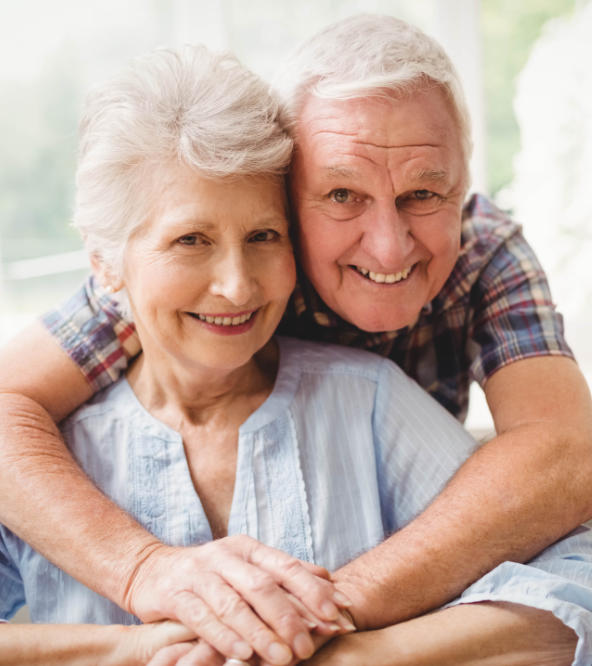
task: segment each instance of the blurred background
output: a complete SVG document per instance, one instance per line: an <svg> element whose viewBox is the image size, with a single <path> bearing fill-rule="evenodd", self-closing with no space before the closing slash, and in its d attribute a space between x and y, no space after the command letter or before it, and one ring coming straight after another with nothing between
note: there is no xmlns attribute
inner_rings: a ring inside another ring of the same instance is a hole
<svg viewBox="0 0 592 666"><path fill-rule="evenodd" d="M388 13L413 22L438 39L449 51L462 76L473 116L475 151L472 167L474 189L489 194L520 221L548 272L555 300L565 317L568 338L592 386L592 346L588 340L592 326L592 198L588 194L592 171L592 3L573 0L329 0L183 0L53 0L49 4L41 0L0 1L0 342L15 334L27 322L71 293L82 281L88 269L78 236L69 226L72 205L77 121L82 97L90 84L109 75L132 57L153 48L200 41L214 48L229 48L258 73L269 77L282 54L329 22L360 11ZM487 411L477 389L468 425L479 428L488 426Z"/></svg>

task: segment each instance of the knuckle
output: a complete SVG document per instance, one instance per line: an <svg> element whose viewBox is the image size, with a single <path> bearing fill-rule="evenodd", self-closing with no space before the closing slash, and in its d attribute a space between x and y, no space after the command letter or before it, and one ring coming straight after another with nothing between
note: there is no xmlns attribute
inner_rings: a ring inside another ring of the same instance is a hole
<svg viewBox="0 0 592 666"><path fill-rule="evenodd" d="M248 608L246 604L239 596L233 595L222 595L218 602L216 609L217 616L226 623L235 618L242 613Z"/></svg>
<svg viewBox="0 0 592 666"><path fill-rule="evenodd" d="M269 575L262 571L259 571L253 574L249 582L249 588L252 593L258 595L268 595L274 592L276 585L274 580Z"/></svg>
<svg viewBox="0 0 592 666"><path fill-rule="evenodd" d="M285 576L292 578L298 577L305 573L305 570L302 566L298 560L291 558L290 559L281 563L283 571Z"/></svg>
<svg viewBox="0 0 592 666"><path fill-rule="evenodd" d="M226 645L229 639L229 634L227 629L220 623L216 622L214 626L212 626L208 634L207 639L210 643L220 649L223 649Z"/></svg>
<svg viewBox="0 0 592 666"><path fill-rule="evenodd" d="M208 642L203 645L211 644L217 650L223 653L230 653L234 643L238 638L234 631L223 624L216 617L210 616L205 624L200 627L200 634L203 639ZM206 651L205 646L199 649Z"/></svg>
<svg viewBox="0 0 592 666"><path fill-rule="evenodd" d="M204 604L199 602L193 602L180 613L178 613L179 617L185 623L192 627L207 625L211 620L211 616Z"/></svg>
<svg viewBox="0 0 592 666"><path fill-rule="evenodd" d="M258 622L249 628L247 636L249 642L260 654L266 646L276 638L273 633L265 624Z"/></svg>
<svg viewBox="0 0 592 666"><path fill-rule="evenodd" d="M290 635L298 630L302 623L298 615L294 609L287 609L278 613L274 621L274 628L283 636Z"/></svg>

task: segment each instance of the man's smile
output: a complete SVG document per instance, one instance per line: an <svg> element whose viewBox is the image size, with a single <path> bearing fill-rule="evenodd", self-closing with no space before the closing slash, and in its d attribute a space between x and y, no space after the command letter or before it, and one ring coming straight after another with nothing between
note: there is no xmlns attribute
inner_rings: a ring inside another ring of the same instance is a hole
<svg viewBox="0 0 592 666"><path fill-rule="evenodd" d="M394 284L406 279L410 274L414 267L414 266L408 267L397 273L378 273L362 267L354 265L349 266L364 277L373 282L378 283Z"/></svg>

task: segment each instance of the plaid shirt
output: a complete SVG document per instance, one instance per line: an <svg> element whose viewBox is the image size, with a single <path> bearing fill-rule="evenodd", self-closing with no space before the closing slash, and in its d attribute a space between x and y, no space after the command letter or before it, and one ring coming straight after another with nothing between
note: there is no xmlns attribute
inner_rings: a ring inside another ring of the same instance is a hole
<svg viewBox="0 0 592 666"><path fill-rule="evenodd" d="M302 274L287 312L280 326L280 333L303 338L365 348L392 359L456 417L463 420L466 415L470 382L475 379L482 385L498 369L517 360L544 355L573 356L564 338L562 318L555 310L545 275L533 252L521 234L521 229L484 197L475 194L466 204L463 213L461 250L453 271L438 296L423 308L416 324L404 329L379 333L364 332L341 319L325 305ZM132 324L122 318L112 297L105 293L92 278L64 306L45 315L43 322L97 390L113 382L126 367L129 358L140 352L140 344Z"/></svg>

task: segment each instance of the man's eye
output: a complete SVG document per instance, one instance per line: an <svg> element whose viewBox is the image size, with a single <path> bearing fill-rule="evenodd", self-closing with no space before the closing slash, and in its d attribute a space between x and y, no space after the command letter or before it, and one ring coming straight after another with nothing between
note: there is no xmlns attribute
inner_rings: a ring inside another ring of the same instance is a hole
<svg viewBox="0 0 592 666"><path fill-rule="evenodd" d="M413 214L429 214L439 210L440 206L445 200L443 196L429 190L423 189L410 191L396 198L396 205L398 209L407 211Z"/></svg>
<svg viewBox="0 0 592 666"><path fill-rule="evenodd" d="M336 203L342 204L347 203L351 201L352 195L351 191L345 188L337 188L339 189L332 190L329 194L329 198Z"/></svg>
<svg viewBox="0 0 592 666"><path fill-rule="evenodd" d="M271 241L276 240L279 236L278 232L274 230L269 229L259 231L253 234L249 237L249 241L257 243L263 242L267 242Z"/></svg>
<svg viewBox="0 0 592 666"><path fill-rule="evenodd" d="M417 200L426 200L431 199L431 198L436 196L436 194L428 190L416 190L413 194Z"/></svg>

